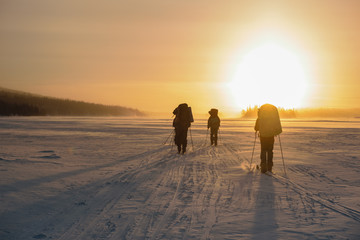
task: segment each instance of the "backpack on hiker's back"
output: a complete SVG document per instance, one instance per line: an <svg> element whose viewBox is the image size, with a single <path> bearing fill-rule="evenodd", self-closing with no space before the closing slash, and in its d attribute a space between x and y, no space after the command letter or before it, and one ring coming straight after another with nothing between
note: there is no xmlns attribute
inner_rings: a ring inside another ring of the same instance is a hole
<svg viewBox="0 0 360 240"><path fill-rule="evenodd" d="M191 107L187 107L189 106L185 103L181 104L173 111L173 113L175 116L173 123L173 126L176 127L187 127L187 128L191 126L191 122L194 122L192 112Z"/></svg>
<svg viewBox="0 0 360 240"><path fill-rule="evenodd" d="M263 104L259 109L258 114L258 118L256 122L255 130L260 132L260 136L263 137L272 137L278 135L282 132L282 128L278 111L276 107L270 104Z"/></svg>

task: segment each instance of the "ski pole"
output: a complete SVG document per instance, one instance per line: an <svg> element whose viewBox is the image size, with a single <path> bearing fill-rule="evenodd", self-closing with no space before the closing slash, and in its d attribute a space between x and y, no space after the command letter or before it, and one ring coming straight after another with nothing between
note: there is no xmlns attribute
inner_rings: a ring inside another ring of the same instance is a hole
<svg viewBox="0 0 360 240"><path fill-rule="evenodd" d="M194 150L194 148L192 136L191 126L190 129L190 135L192 146L193 152Z"/></svg>
<svg viewBox="0 0 360 240"><path fill-rule="evenodd" d="M172 130L166 140L163 144L164 145L168 142L169 138L173 135L174 131Z"/></svg>
<svg viewBox="0 0 360 240"><path fill-rule="evenodd" d="M166 140L163 144L164 145L168 142L169 138L174 134L175 129L173 130L172 130ZM176 115L173 114L170 120Z"/></svg>
<svg viewBox="0 0 360 240"><path fill-rule="evenodd" d="M280 147L282 158L283 165L285 176L287 176L285 165L283 153L281 142L280 137L280 135L278 135L280 146Z"/></svg>
<svg viewBox="0 0 360 240"><path fill-rule="evenodd" d="M220 132L220 129L218 129L218 134L219 142L222 142L223 144L222 139Z"/></svg>
<svg viewBox="0 0 360 240"><path fill-rule="evenodd" d="M209 128L207 128L207 130L204 142L204 147L206 145L208 137L209 132Z"/></svg>
<svg viewBox="0 0 360 240"><path fill-rule="evenodd" d="M257 130L255 133L255 137L253 146L252 157L251 155L250 169L251 169L253 158L255 147L256 142Z"/></svg>

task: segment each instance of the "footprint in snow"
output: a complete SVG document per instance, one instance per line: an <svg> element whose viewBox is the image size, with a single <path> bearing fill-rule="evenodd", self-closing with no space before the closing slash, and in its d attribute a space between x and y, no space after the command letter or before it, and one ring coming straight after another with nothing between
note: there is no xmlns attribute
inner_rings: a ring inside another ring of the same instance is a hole
<svg viewBox="0 0 360 240"><path fill-rule="evenodd" d="M41 233L42 234L39 234L32 237L35 239L44 239L48 237L46 235Z"/></svg>
<svg viewBox="0 0 360 240"><path fill-rule="evenodd" d="M37 153L47 154L43 156L39 156L35 158L48 159L55 159L62 158L56 154L55 151L51 150L42 150L44 151L40 151Z"/></svg>
<svg viewBox="0 0 360 240"><path fill-rule="evenodd" d="M47 159L56 159L61 158L61 157L55 154L50 154L52 155L38 157L38 158Z"/></svg>
<svg viewBox="0 0 360 240"><path fill-rule="evenodd" d="M80 206L85 206L86 205L86 201L81 201L76 203L75 204L75 205Z"/></svg>
<svg viewBox="0 0 360 240"><path fill-rule="evenodd" d="M52 150L42 150L44 151L39 151L39 153L54 153L54 151Z"/></svg>

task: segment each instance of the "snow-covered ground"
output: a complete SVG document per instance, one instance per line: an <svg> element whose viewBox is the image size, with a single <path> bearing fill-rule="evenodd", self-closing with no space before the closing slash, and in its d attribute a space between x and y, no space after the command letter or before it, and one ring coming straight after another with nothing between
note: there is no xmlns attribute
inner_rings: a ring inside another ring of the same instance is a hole
<svg viewBox="0 0 360 240"><path fill-rule="evenodd" d="M256 142L252 168L250 164L255 136L253 129L254 121L222 121L218 148L210 146L204 119L195 121L188 136L190 150L184 155L178 155L172 143L171 119L76 118L44 117L15 118L0 118L0 240L15 239L158 239L360 239L360 120L332 121L308 121L300 120L282 121L283 129L281 140L287 175L285 175L278 138L276 140L274 154L274 176L268 176L253 168L259 161L260 143Z"/></svg>

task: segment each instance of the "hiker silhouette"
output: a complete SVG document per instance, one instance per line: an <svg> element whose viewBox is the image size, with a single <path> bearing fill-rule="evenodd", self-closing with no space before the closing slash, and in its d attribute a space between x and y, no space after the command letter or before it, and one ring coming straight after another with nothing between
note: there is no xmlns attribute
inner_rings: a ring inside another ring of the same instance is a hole
<svg viewBox="0 0 360 240"><path fill-rule="evenodd" d="M270 104L263 104L258 110L258 117L254 126L255 131L259 131L261 147L261 152L260 156L261 160L260 168L262 173L268 172L272 172L273 162L273 156L274 136L279 135L282 131L280 119L278 111L276 107Z"/></svg>
<svg viewBox="0 0 360 240"><path fill-rule="evenodd" d="M186 152L187 144L187 135L188 129L191 125L191 122L194 122L192 114L191 109L186 103L181 103L178 107L174 109L173 113L175 117L173 121L173 126L175 129L175 137L174 141L177 146L178 153L180 154L180 153L184 154Z"/></svg>
<svg viewBox="0 0 360 240"><path fill-rule="evenodd" d="M218 109L214 109L214 108L208 112L210 115L208 122L207 128L209 129L210 127L210 139L211 145L213 145L217 146L218 136L218 132L220 125L220 119L218 116Z"/></svg>

